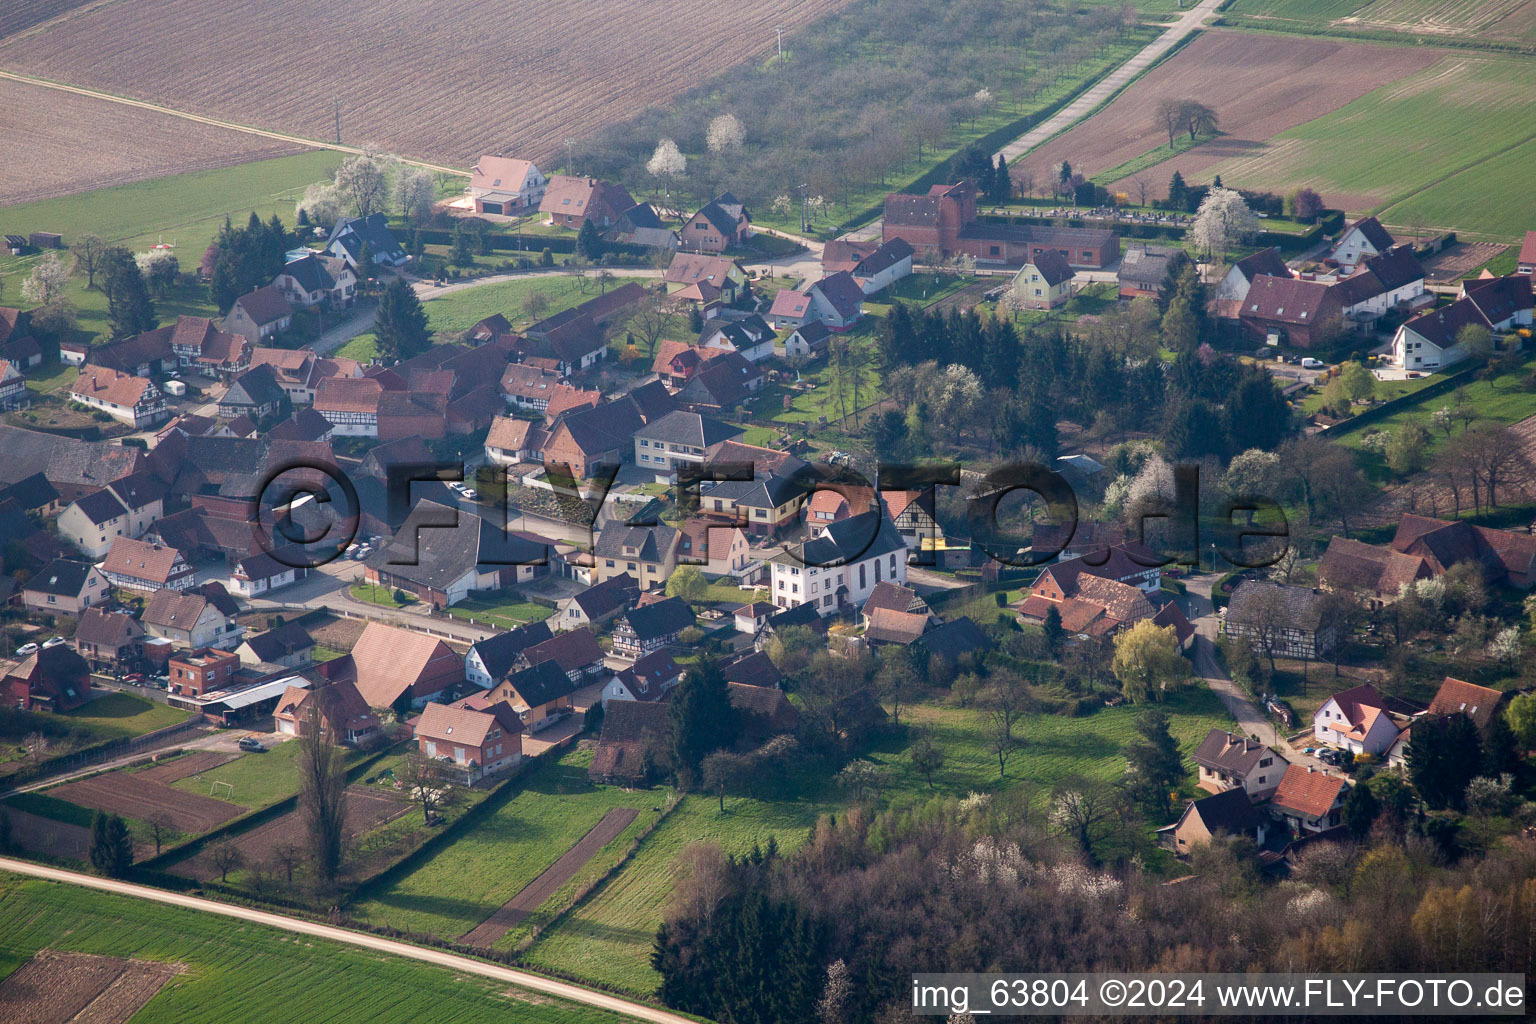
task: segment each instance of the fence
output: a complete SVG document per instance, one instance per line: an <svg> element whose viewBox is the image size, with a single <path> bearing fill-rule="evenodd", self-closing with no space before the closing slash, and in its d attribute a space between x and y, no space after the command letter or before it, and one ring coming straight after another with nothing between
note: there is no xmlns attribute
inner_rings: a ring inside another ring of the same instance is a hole
<svg viewBox="0 0 1536 1024"><path fill-rule="evenodd" d="M204 731L210 726L199 717L193 717L181 723L135 737L109 741L69 754L59 756L13 773L5 781L10 788L64 774L120 757L164 746L187 733Z"/></svg>

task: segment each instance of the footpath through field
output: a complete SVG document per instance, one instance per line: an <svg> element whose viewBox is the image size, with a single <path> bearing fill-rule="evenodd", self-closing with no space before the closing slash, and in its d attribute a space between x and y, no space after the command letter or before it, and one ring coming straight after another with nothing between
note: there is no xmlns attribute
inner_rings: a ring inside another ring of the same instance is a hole
<svg viewBox="0 0 1536 1024"><path fill-rule="evenodd" d="M85 97L117 103L218 127L311 148L332 150L357 155L368 152L362 148L327 142L265 130L195 114L173 108L99 91L0 70L0 78L71 93ZM437 172L463 177L470 176L468 171L410 159L402 159L403 162Z"/></svg>
<svg viewBox="0 0 1536 1024"><path fill-rule="evenodd" d="M1200 0L1197 4L1173 23L1160 35L1135 55L1060 109L1055 114L1003 148L1000 153L1009 164L1088 115L1111 96L1167 53L1186 36L1200 27L1208 16L1214 14L1225 0Z"/></svg>
<svg viewBox="0 0 1536 1024"><path fill-rule="evenodd" d="M550 867L478 926L462 936L461 941L482 948L490 947L531 913L571 878L606 845L621 834L639 814L635 808L616 808L607 812L597 825Z"/></svg>
<svg viewBox="0 0 1536 1024"><path fill-rule="evenodd" d="M653 1007L520 970L503 967L462 956L342 928L268 912L8 858L0 857L0 869L51 881L80 886L242 920L289 932L331 940L502 982L655 1024L697 1024L693 1019Z"/></svg>

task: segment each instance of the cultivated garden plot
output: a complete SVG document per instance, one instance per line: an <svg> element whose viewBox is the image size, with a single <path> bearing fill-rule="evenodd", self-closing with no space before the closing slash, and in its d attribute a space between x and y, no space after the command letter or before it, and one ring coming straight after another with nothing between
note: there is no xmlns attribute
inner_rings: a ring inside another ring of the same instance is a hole
<svg viewBox="0 0 1536 1024"><path fill-rule="evenodd" d="M708 0L668 0L667 4L618 5L600 0L532 0L510 15L504 4L369 0L343 6L317 5L306 0L279 0L258 5L231 5L215 0L165 0L156 4L111 3L0 47L0 66L160 103L235 122L330 141L336 137L338 115L342 139L465 167L481 154L499 152L515 141L521 154L543 161L563 150L565 137L584 135L666 100L739 60L764 58L774 41L776 24L790 32L841 6L840 0L771 0L742 7L727 18ZM296 72L324 53L368 54L317 93L313 75ZM691 54L711 54L711 59L676 59L676 42L686 36ZM229 57L258 41L260 58L237 60Z"/></svg>
<svg viewBox="0 0 1536 1024"><path fill-rule="evenodd" d="M190 835L199 834L235 817L247 809L223 800L175 789L160 782L145 781L136 773L112 772L99 776L66 784L50 791L49 795L86 807L143 821L163 818L176 831Z"/></svg>
<svg viewBox="0 0 1536 1024"><path fill-rule="evenodd" d="M181 966L43 949L0 983L0 1020L22 1024L125 1024L179 971Z"/></svg>

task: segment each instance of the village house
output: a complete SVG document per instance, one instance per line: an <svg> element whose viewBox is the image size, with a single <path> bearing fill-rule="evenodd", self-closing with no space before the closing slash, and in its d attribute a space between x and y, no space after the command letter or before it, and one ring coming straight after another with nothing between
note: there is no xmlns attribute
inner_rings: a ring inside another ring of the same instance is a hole
<svg viewBox="0 0 1536 1024"><path fill-rule="evenodd" d="M233 650L242 640L246 629L234 620L240 609L218 584L208 584L203 587L183 593L172 589L155 590L146 603L140 620L150 636L170 640L181 648Z"/></svg>
<svg viewBox="0 0 1536 1024"><path fill-rule="evenodd" d="M1320 590L1253 580L1241 584L1233 593L1222 622L1222 631L1225 635L1246 640L1257 650L1279 657L1308 659L1326 658L1333 651L1337 637L1335 624L1325 616L1325 593Z"/></svg>
<svg viewBox="0 0 1536 1024"><path fill-rule="evenodd" d="M765 372L737 353L725 353L709 360L678 392L676 396L678 405L698 411L707 411L719 414L727 413L746 403L766 382Z"/></svg>
<svg viewBox="0 0 1536 1024"><path fill-rule="evenodd" d="M1446 676L1424 715L1431 718L1464 713L1481 732L1486 732L1496 716L1501 712L1507 700L1513 694Z"/></svg>
<svg viewBox="0 0 1536 1024"><path fill-rule="evenodd" d="M1517 273L1536 277L1536 231L1528 231L1525 234L1522 245L1517 256Z"/></svg>
<svg viewBox="0 0 1536 1024"><path fill-rule="evenodd" d="M650 784L663 761L666 741L670 731L669 706L666 702L618 700L605 705L601 735L588 774L591 780L600 784L643 786Z"/></svg>
<svg viewBox="0 0 1536 1024"><path fill-rule="evenodd" d="M1250 839L1262 847L1269 825L1266 817L1256 808L1242 789L1229 789L1190 802L1176 822L1158 830L1159 837L1175 854L1184 855L1222 835Z"/></svg>
<svg viewBox="0 0 1536 1024"><path fill-rule="evenodd" d="M147 377L153 374L167 374L179 368L179 361L171 345L171 337L175 329L174 325L167 325L137 335L87 347L84 364L114 370L125 375Z"/></svg>
<svg viewBox="0 0 1536 1024"><path fill-rule="evenodd" d="M666 226L656 208L649 203L638 203L621 214L604 236L606 240L619 244L674 251L680 247L680 241L677 232Z"/></svg>
<svg viewBox="0 0 1536 1024"><path fill-rule="evenodd" d="M21 372L42 362L42 351L36 340L31 334L31 313L15 307L0 306L0 357L10 362Z"/></svg>
<svg viewBox="0 0 1536 1024"><path fill-rule="evenodd" d="M621 215L637 205L628 191L621 186L591 178L556 174L548 179L543 196L538 205L538 212L543 215L547 224L578 230L589 220L600 230L610 228Z"/></svg>
<svg viewBox="0 0 1536 1024"><path fill-rule="evenodd" d="M694 613L686 601L675 597L639 605L625 612L617 621L613 630L613 655L624 658L638 659L676 643L681 631L696 624Z"/></svg>
<svg viewBox="0 0 1536 1024"><path fill-rule="evenodd" d="M345 437L350 436L378 437L380 399L385 389L376 378L328 377L320 380L315 389L313 409L331 424L336 435Z"/></svg>
<svg viewBox="0 0 1536 1024"><path fill-rule="evenodd" d="M913 248L903 238L895 238L889 241L870 240L866 241L838 240L827 242L823 248L822 269L824 276L847 270L858 283L866 296L874 295L912 273Z"/></svg>
<svg viewBox="0 0 1536 1024"><path fill-rule="evenodd" d="M862 315L862 303L864 292L848 271L842 271L823 278L810 286L805 292L810 304L809 316L818 319L835 332L845 330L853 325Z"/></svg>
<svg viewBox="0 0 1536 1024"><path fill-rule="evenodd" d="M678 565L695 565L707 576L719 577L741 573L751 565L753 557L747 533L738 524L716 522L704 517L691 517L680 524L680 539L677 551Z"/></svg>
<svg viewBox="0 0 1536 1024"><path fill-rule="evenodd" d="M484 697L487 701L508 703L528 733L536 732L556 723L574 711L573 694L582 685L562 671L558 662L550 659L519 669L495 685Z"/></svg>
<svg viewBox="0 0 1536 1024"><path fill-rule="evenodd" d="M1091 228L1059 228L1045 226L979 222L976 211L977 188L974 180L966 179L953 184L936 184L924 195L893 193L885 197L882 221L882 240L886 242L899 238L912 245L918 259L932 264L957 255L968 255L980 262L1017 266L1048 250L1056 251L1075 269L1101 269L1114 263L1120 256L1119 236L1112 230Z"/></svg>
<svg viewBox="0 0 1536 1024"><path fill-rule="evenodd" d="M1053 309L1064 304L1071 298L1074 278L1072 269L1061 255L1053 251L1043 251L1026 262L1012 281L1013 294L1020 298L1028 309Z"/></svg>
<svg viewBox="0 0 1536 1024"><path fill-rule="evenodd" d="M658 480L673 481L677 476L677 469L685 464L700 465L725 441L740 436L743 432L741 428L694 412L675 410L640 427L634 432L635 460L640 469L653 471Z"/></svg>
<svg viewBox="0 0 1536 1024"><path fill-rule="evenodd" d="M365 218L347 217L339 219L333 228L327 242L326 251L329 255L342 259L360 278L372 276L377 267L400 267L410 259L389 228L386 214L375 212ZM366 268L361 267L365 249L371 250L373 266Z"/></svg>
<svg viewBox="0 0 1536 1024"><path fill-rule="evenodd" d="M318 307L341 310L355 302L357 276L344 259L319 253L313 253L294 259L290 259L271 283L294 309L310 309Z"/></svg>
<svg viewBox="0 0 1536 1024"><path fill-rule="evenodd" d="M117 537L140 538L164 513L165 487L151 473L137 473L111 484L101 490L82 496L67 506L57 519L58 534L91 559L99 559L106 555Z"/></svg>
<svg viewBox="0 0 1536 1024"><path fill-rule="evenodd" d="M8 359L0 359L0 410L31 404L24 376L19 368Z"/></svg>
<svg viewBox="0 0 1536 1024"><path fill-rule="evenodd" d="M287 564L264 550L257 553L240 558L230 572L227 589L248 599L257 597L295 582L306 573L307 569ZM297 557L288 559L294 561L305 556L301 552Z"/></svg>
<svg viewBox="0 0 1536 1024"><path fill-rule="evenodd" d="M1213 295L1213 300L1218 316L1229 319L1237 319L1254 281L1261 276L1284 279L1293 275L1276 247L1271 246L1241 259L1232 265L1217 285Z"/></svg>
<svg viewBox="0 0 1536 1024"><path fill-rule="evenodd" d="M826 353L829 349L832 333L828 327L819 320L813 320L796 327L783 339L781 352L776 346L776 353L790 360L812 360Z"/></svg>
<svg viewBox="0 0 1536 1024"><path fill-rule="evenodd" d="M1349 593L1363 600L1372 608L1379 608L1396 600L1404 587L1419 580L1432 577L1434 573L1425 557L1394 550L1389 546L1372 545L1350 538L1333 536L1317 568L1319 587L1327 591Z"/></svg>
<svg viewBox="0 0 1536 1024"><path fill-rule="evenodd" d="M559 372L526 363L510 363L503 372L500 383L501 393L509 408L538 413L543 413L548 407L555 388L565 382L565 376Z"/></svg>
<svg viewBox="0 0 1536 1024"><path fill-rule="evenodd" d="M618 573L563 599L558 603L556 614L546 621L557 631L603 627L638 600L639 592L635 579L626 573Z"/></svg>
<svg viewBox="0 0 1536 1024"><path fill-rule="evenodd" d="M759 479L743 481L725 481L705 486L701 496L700 508L713 518L725 517L741 524L751 537L769 537L798 526L800 510L806 500L807 488L793 479L759 468Z"/></svg>
<svg viewBox="0 0 1536 1024"><path fill-rule="evenodd" d="M10 502L25 513L45 517L51 516L62 510L58 492L48 480L44 472L37 472L0 486L0 505Z"/></svg>
<svg viewBox="0 0 1536 1024"><path fill-rule="evenodd" d="M287 400L287 392L279 383L271 366L263 364L252 368L235 378L218 402L218 411L221 418L232 419L244 416L257 423L265 422L277 414Z"/></svg>
<svg viewBox="0 0 1536 1024"><path fill-rule="evenodd" d="M544 196L548 181L531 160L486 155L480 157L473 167L468 191L476 213L509 216L518 216L537 210Z"/></svg>
<svg viewBox="0 0 1536 1024"><path fill-rule="evenodd" d="M643 656L613 676L605 686L602 693L602 701L605 709L610 701L660 701L683 678L684 671L665 650L659 650Z"/></svg>
<svg viewBox="0 0 1536 1024"><path fill-rule="evenodd" d="M136 671L142 659L144 631L138 619L125 612L108 612L95 607L84 610L73 638L75 649L94 671L118 674Z"/></svg>
<svg viewBox="0 0 1536 1024"><path fill-rule="evenodd" d="M308 349L285 349L266 347L257 347L252 350L251 367L269 365L274 372L277 380L294 404L307 406L314 402L316 390L321 380L328 377L345 378L362 378L364 370L358 361L335 356L323 357Z"/></svg>
<svg viewBox="0 0 1536 1024"><path fill-rule="evenodd" d="M1053 576L1043 573L1030 592L1016 607L1021 619L1043 625L1052 609L1056 610L1065 632L1096 637L1113 634L1155 614L1153 607L1142 590L1134 585L1086 572L1080 572L1073 576L1060 578L1071 581L1064 584Z"/></svg>
<svg viewBox="0 0 1536 1024"><path fill-rule="evenodd" d="M1426 274L1411 246L1403 245L1366 259L1359 265L1355 273L1341 281L1337 287L1344 316L1360 324L1373 325L1378 317L1392 310L1433 300L1425 291Z"/></svg>
<svg viewBox="0 0 1536 1024"><path fill-rule="evenodd" d="M1372 685L1367 683L1331 695L1313 714L1313 736L1317 742L1347 749L1356 754L1381 755L1391 747L1417 708L1395 698L1385 697Z"/></svg>
<svg viewBox="0 0 1536 1024"><path fill-rule="evenodd" d="M201 376L222 380L227 380L249 367L252 359L252 341L237 333L227 333L215 327L211 318L180 316L174 325L156 329L168 333L170 347L182 369L194 371Z"/></svg>
<svg viewBox="0 0 1536 1024"><path fill-rule="evenodd" d="M1461 332L1470 325L1491 330L1492 326L1472 299L1462 298L1442 307L1421 313L1399 326L1392 342L1392 362L1405 370L1432 370L1452 365L1469 355L1461 343Z"/></svg>
<svg viewBox="0 0 1536 1024"><path fill-rule="evenodd" d="M756 363L773 356L775 332L761 316L753 314L746 317L731 319L718 318L707 323L697 339L698 348L739 354L750 362Z"/></svg>
<svg viewBox="0 0 1536 1024"><path fill-rule="evenodd" d="M591 629L575 629L556 633L550 638L526 648L518 657L514 667L519 670L551 661L565 673L572 683L579 686L584 684L588 676L601 671L604 663L604 655Z"/></svg>
<svg viewBox="0 0 1536 1024"><path fill-rule="evenodd" d="M643 590L662 585L676 568L679 531L663 522L653 526L630 526L625 523L611 521L599 532L594 545L593 583L601 583L615 576L627 574Z"/></svg>
<svg viewBox="0 0 1536 1024"><path fill-rule="evenodd" d="M383 738L382 723L351 682L334 682L313 686L289 685L278 700L273 712L276 731L282 735L307 736L313 718L317 717L321 736L331 736L337 744L359 748L370 747Z"/></svg>
<svg viewBox="0 0 1536 1024"><path fill-rule="evenodd" d="M1339 825L1342 819L1342 809L1349 788L1344 779L1316 770L1311 766L1289 765L1269 802L1270 815L1295 836L1314 834Z"/></svg>
<svg viewBox="0 0 1536 1024"><path fill-rule="evenodd" d="M160 390L146 377L120 372L101 366L86 365L69 390L70 399L103 412L136 430L152 427L168 418L170 414Z"/></svg>
<svg viewBox="0 0 1536 1024"><path fill-rule="evenodd" d="M223 322L226 331L244 337L253 345L258 344L289 328L292 323L293 310L281 290L271 284L237 298Z"/></svg>
<svg viewBox="0 0 1536 1024"><path fill-rule="evenodd" d="M179 696L201 698L210 693L231 688L241 660L233 652L206 647L199 647L173 656L167 662L168 685L171 692Z"/></svg>
<svg viewBox="0 0 1536 1024"><path fill-rule="evenodd" d="M466 681L484 690L488 690L512 671L520 655L528 649L552 638L553 634L546 622L536 622L498 633L474 644L466 655L464 661Z"/></svg>
<svg viewBox="0 0 1536 1024"><path fill-rule="evenodd" d="M296 622L288 622L262 632L246 635L235 651L242 665L251 667L268 666L296 669L307 665L312 661L315 642L308 632Z"/></svg>
<svg viewBox="0 0 1536 1024"><path fill-rule="evenodd" d="M488 463L498 466L511 466L523 463L542 464L544 446L549 436L548 432L530 421L497 415L492 422L483 447Z"/></svg>
<svg viewBox="0 0 1536 1024"><path fill-rule="evenodd" d="M730 193L724 193L689 217L679 232L680 245L683 250L704 253L719 253L745 244L750 236L750 217L743 204Z"/></svg>
<svg viewBox="0 0 1536 1024"><path fill-rule="evenodd" d="M1533 281L1531 275L1516 275L1465 280L1461 284L1461 297L1473 304L1495 332L1506 332L1523 327L1530 327L1533 322Z"/></svg>
<svg viewBox="0 0 1536 1024"><path fill-rule="evenodd" d="M694 252L678 252L672 258L663 276L663 280L674 297L708 302L717 300L726 305L734 305L748 287L746 272L737 260ZM708 289L691 296L684 294L690 289Z"/></svg>
<svg viewBox="0 0 1536 1024"><path fill-rule="evenodd" d="M515 531L509 532L468 511L425 499L416 501L406 519L394 536L364 560L364 578L368 583L393 590L402 589L433 608L446 608L469 597L472 592L498 590L549 573L549 543L536 535Z"/></svg>
<svg viewBox="0 0 1536 1024"><path fill-rule="evenodd" d="M1289 763L1286 758L1255 738L1240 736L1213 727L1192 755L1198 771L1198 786L1214 794L1236 788L1255 800L1268 796L1277 786Z"/></svg>
<svg viewBox="0 0 1536 1024"><path fill-rule="evenodd" d="M789 547L771 560L771 590L774 603L781 610L808 603L823 617L861 608L875 587L884 580L905 584L907 573L907 547L889 519L875 510L822 526L810 541Z"/></svg>
<svg viewBox="0 0 1536 1024"><path fill-rule="evenodd" d="M428 635L370 620L349 654L321 664L319 673L332 682L350 681L355 685L369 707L418 708L465 680L463 659L441 640Z"/></svg>
<svg viewBox="0 0 1536 1024"><path fill-rule="evenodd" d="M195 573L192 567L176 548L124 536L116 538L99 568L113 586L127 589L154 592L165 588L178 591L190 589L194 584Z"/></svg>
<svg viewBox="0 0 1536 1024"><path fill-rule="evenodd" d="M23 604L30 612L60 614L78 617L82 612L104 601L109 588L106 577L89 562L60 558L50 562L31 576L21 588Z"/></svg>
<svg viewBox="0 0 1536 1024"><path fill-rule="evenodd" d="M1118 298L1126 302L1139 298L1156 298L1163 288L1174 281L1188 259L1183 250L1139 244L1132 244L1127 247L1117 272Z"/></svg>
<svg viewBox="0 0 1536 1024"><path fill-rule="evenodd" d="M38 710L65 712L80 707L90 699L90 670L84 659L66 644L42 648L21 659L0 659L0 698L6 707L27 711Z"/></svg>
<svg viewBox="0 0 1536 1024"><path fill-rule="evenodd" d="M1332 284L1295 278L1260 275L1253 280L1237 316L1250 340L1270 345L1304 349L1318 348L1331 341L1333 335L1343 329L1342 295Z"/></svg>
<svg viewBox="0 0 1536 1024"><path fill-rule="evenodd" d="M1395 600L1404 583L1441 575L1460 561L1477 562L1489 583L1527 589L1536 583L1536 536L1478 525L1463 520L1451 521L1404 513L1390 545L1375 546L1333 537L1319 567L1319 583L1328 589L1372 595L1381 603Z"/></svg>
<svg viewBox="0 0 1536 1024"><path fill-rule="evenodd" d="M499 774L515 766L521 760L523 726L514 710L506 703L493 703L481 711L463 706L432 703L426 706L414 725L414 737L421 752L427 757L449 762L466 773L466 781L472 785L478 780Z"/></svg>
<svg viewBox="0 0 1536 1024"><path fill-rule="evenodd" d="M1346 268L1351 268L1369 257L1384 253L1395 247L1397 243L1376 217L1372 216L1360 220L1349 226L1336 241L1330 253L1330 258Z"/></svg>

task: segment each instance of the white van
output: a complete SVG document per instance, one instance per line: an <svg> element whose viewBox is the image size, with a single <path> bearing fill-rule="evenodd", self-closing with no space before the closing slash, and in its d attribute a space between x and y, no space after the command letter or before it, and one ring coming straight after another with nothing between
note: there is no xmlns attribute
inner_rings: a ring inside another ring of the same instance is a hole
<svg viewBox="0 0 1536 1024"><path fill-rule="evenodd" d="M1322 369L1326 366L1322 361L1311 357L1304 357L1301 361L1301 367L1308 369Z"/></svg>

